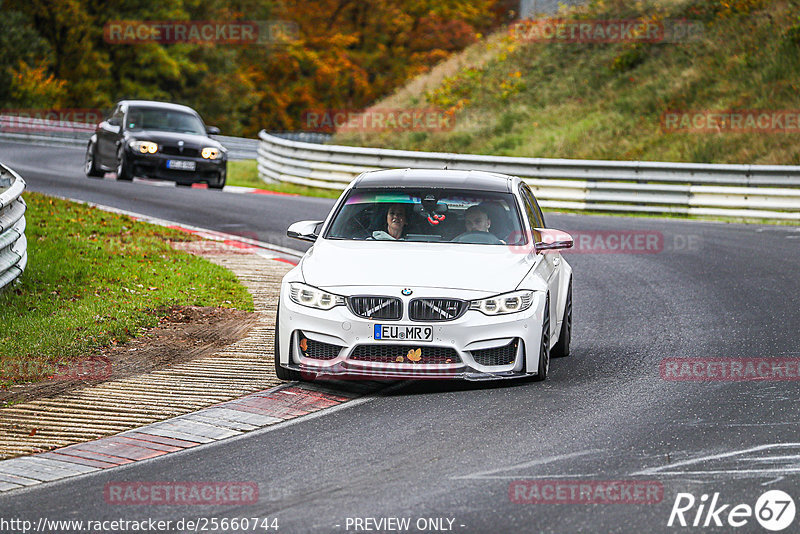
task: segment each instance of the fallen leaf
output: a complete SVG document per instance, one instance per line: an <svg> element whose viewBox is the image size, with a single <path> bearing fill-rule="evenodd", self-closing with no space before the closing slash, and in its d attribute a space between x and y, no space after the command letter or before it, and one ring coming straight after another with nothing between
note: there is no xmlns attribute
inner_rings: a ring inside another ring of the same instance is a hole
<svg viewBox="0 0 800 534"><path fill-rule="evenodd" d="M407 357L410 361L417 362L421 360L421 349L417 348L419 349L414 350L414 349L408 351Z"/></svg>

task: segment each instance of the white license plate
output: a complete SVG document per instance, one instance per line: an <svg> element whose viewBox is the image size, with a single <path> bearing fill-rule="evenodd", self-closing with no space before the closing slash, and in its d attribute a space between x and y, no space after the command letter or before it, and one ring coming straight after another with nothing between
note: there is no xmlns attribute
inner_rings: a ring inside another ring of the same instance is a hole
<svg viewBox="0 0 800 534"><path fill-rule="evenodd" d="M433 327L429 326L415 325L398 325L374 324L374 340L394 340L409 341L432 342Z"/></svg>
<svg viewBox="0 0 800 534"><path fill-rule="evenodd" d="M167 160L167 168L177 170L195 171L196 167L196 162L192 161L180 160Z"/></svg>

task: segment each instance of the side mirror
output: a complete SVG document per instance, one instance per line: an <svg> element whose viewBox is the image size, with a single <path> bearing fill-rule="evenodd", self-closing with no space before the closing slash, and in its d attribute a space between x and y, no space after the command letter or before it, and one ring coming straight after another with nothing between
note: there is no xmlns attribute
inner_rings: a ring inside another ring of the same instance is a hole
<svg viewBox="0 0 800 534"><path fill-rule="evenodd" d="M553 250L560 250L574 247L574 241L570 234L560 230L553 229L535 228L534 231L535 249L537 253Z"/></svg>
<svg viewBox="0 0 800 534"><path fill-rule="evenodd" d="M112 126L120 126L121 124L119 117L112 117L107 120L107 124L108 124Z"/></svg>
<svg viewBox="0 0 800 534"><path fill-rule="evenodd" d="M287 230L287 236L298 239L313 242L317 240L322 225L324 221L302 221L291 224Z"/></svg>
<svg viewBox="0 0 800 534"><path fill-rule="evenodd" d="M212 135L218 135L220 134L220 130L218 127L214 126L207 126L206 129L207 134Z"/></svg>

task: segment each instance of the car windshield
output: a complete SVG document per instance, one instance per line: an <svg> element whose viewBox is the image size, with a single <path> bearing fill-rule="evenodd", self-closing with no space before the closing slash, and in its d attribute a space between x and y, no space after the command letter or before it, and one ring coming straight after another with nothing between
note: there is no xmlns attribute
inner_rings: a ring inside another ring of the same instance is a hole
<svg viewBox="0 0 800 534"><path fill-rule="evenodd" d="M133 108L128 111L126 122L126 128L130 130L153 130L193 134L205 135L205 129L201 120L197 117L191 114L179 111L166 109L146 108Z"/></svg>
<svg viewBox="0 0 800 534"><path fill-rule="evenodd" d="M395 190L382 189L378 191L355 189L351 191L332 221L324 237L329 239L350 240L368 240L463 243L490 245L521 244L525 242L515 198L512 194L438 189L412 190L399 188Z"/></svg>

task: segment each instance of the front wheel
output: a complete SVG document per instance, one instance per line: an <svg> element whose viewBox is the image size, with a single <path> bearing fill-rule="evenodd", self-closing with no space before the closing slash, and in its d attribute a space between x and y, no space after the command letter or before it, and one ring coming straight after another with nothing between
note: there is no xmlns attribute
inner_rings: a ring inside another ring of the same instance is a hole
<svg viewBox="0 0 800 534"><path fill-rule="evenodd" d="M549 371L550 357L550 314L549 309L550 301L548 294L545 306L540 347L539 362L537 371L537 375L533 377L533 381L544 381L547 377Z"/></svg>
<svg viewBox="0 0 800 534"><path fill-rule="evenodd" d="M212 189L218 190L222 190L226 184L226 178L223 177L213 184L209 183L209 188Z"/></svg>
<svg viewBox="0 0 800 534"><path fill-rule="evenodd" d="M94 144L90 142L87 147L85 159L85 173L87 177L103 177L105 173L96 166L96 161Z"/></svg>
<svg viewBox="0 0 800 534"><path fill-rule="evenodd" d="M124 181L132 181L133 179L132 170L130 165L127 161L124 150L120 149L118 154L117 175L117 179Z"/></svg>
<svg viewBox="0 0 800 534"><path fill-rule="evenodd" d="M287 381L299 381L301 377L299 372L292 370L283 368L280 364L280 352L279 325L279 311L276 315L274 342L274 365L277 378ZM278 310L280 307L280 301L278 304Z"/></svg>
<svg viewBox="0 0 800 534"><path fill-rule="evenodd" d="M572 323L572 280L570 280L567 295L560 333L558 341L551 350L551 357L556 358L566 357L570 355L570 350Z"/></svg>

